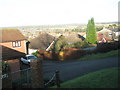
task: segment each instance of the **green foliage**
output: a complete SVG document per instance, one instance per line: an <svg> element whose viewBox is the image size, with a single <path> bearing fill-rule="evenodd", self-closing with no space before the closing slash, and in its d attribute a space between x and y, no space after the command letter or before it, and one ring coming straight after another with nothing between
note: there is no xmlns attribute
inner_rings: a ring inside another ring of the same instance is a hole
<svg viewBox="0 0 120 90"><path fill-rule="evenodd" d="M0 61L0 71L4 72L9 69L9 66L7 62L2 61L1 63Z"/></svg>
<svg viewBox="0 0 120 90"><path fill-rule="evenodd" d="M85 41L80 41L82 42L78 42L74 43L74 47L78 48L81 47L82 48L89 47L89 44Z"/></svg>
<svg viewBox="0 0 120 90"><path fill-rule="evenodd" d="M69 30L70 29L65 29L65 32L68 32Z"/></svg>
<svg viewBox="0 0 120 90"><path fill-rule="evenodd" d="M64 46L68 44L67 43L65 38L62 34L55 42L53 49L53 51L59 51L63 50Z"/></svg>
<svg viewBox="0 0 120 90"><path fill-rule="evenodd" d="M38 51L35 52L31 54L36 56L40 53Z"/></svg>
<svg viewBox="0 0 120 90"><path fill-rule="evenodd" d="M116 24L112 24L112 26L116 27L118 25Z"/></svg>
<svg viewBox="0 0 120 90"><path fill-rule="evenodd" d="M120 54L117 52L120 52L120 49L116 50L115 50L105 53L100 53L88 55L83 57L77 60L82 61L93 60L97 59L95 60L100 59L107 58L120 56Z"/></svg>
<svg viewBox="0 0 120 90"><path fill-rule="evenodd" d="M110 24L107 28L111 29L112 28L118 28L117 24Z"/></svg>
<svg viewBox="0 0 120 90"><path fill-rule="evenodd" d="M103 27L96 27L96 31L99 31L103 29Z"/></svg>
<svg viewBox="0 0 120 90"><path fill-rule="evenodd" d="M94 18L90 18L92 19L88 21L86 33L86 38L87 42L91 43L92 44L96 44L97 38L96 29L94 21Z"/></svg>
<svg viewBox="0 0 120 90"><path fill-rule="evenodd" d="M89 47L91 46L87 43L89 42L83 41L78 41L80 42L76 42L72 44L66 45L65 48L84 48Z"/></svg>
<svg viewBox="0 0 120 90"><path fill-rule="evenodd" d="M81 32L81 29L76 28L71 30L74 32Z"/></svg>
<svg viewBox="0 0 120 90"><path fill-rule="evenodd" d="M76 78L72 80L67 81L61 84L61 88L117 88L119 87L118 84L119 86L118 81L118 75L120 68L114 67L106 69L105 69L94 72L92 72L83 76ZM56 88L56 86L52 86L54 87L50 87L52 88Z"/></svg>
<svg viewBox="0 0 120 90"><path fill-rule="evenodd" d="M85 32L86 29L84 28L79 27L72 29L71 32Z"/></svg>

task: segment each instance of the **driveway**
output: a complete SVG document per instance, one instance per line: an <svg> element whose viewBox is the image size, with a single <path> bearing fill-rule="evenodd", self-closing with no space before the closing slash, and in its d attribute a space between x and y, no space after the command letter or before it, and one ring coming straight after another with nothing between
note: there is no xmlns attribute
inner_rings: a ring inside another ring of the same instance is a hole
<svg viewBox="0 0 120 90"><path fill-rule="evenodd" d="M56 61L52 62L54 61L43 61L43 68L44 78L46 78L50 79L53 75L56 70L59 70L60 72L60 79L63 81L70 80L77 77L81 76L88 73L96 71L102 69L113 67L117 67L118 65L118 58L120 57L111 57L113 58L101 59L86 61L68 61L64 62ZM119 64L120 66L120 61Z"/></svg>

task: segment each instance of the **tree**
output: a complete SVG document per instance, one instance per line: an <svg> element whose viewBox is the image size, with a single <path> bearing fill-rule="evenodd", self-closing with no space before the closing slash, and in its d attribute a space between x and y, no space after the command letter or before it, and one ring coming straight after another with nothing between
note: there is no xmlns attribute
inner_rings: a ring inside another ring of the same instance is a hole
<svg viewBox="0 0 120 90"><path fill-rule="evenodd" d="M96 29L94 21L94 18L90 18L92 19L88 21L86 33L86 38L87 42L92 44L96 44L97 38Z"/></svg>
<svg viewBox="0 0 120 90"><path fill-rule="evenodd" d="M66 37L62 35L59 37L58 38L55 42L53 49L53 51L60 51L65 47L63 46L67 45L67 43L65 38Z"/></svg>
<svg viewBox="0 0 120 90"><path fill-rule="evenodd" d="M114 27L111 25L108 26L109 30L110 29Z"/></svg>

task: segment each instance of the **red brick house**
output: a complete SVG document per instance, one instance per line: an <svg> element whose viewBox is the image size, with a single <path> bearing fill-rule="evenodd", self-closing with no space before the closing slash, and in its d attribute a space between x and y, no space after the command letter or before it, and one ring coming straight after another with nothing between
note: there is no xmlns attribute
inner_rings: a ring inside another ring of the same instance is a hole
<svg viewBox="0 0 120 90"><path fill-rule="evenodd" d="M106 42L106 41L109 42L113 40L114 36L114 32L106 28L103 28L101 31L97 32L97 37L98 35L97 40L97 41Z"/></svg>
<svg viewBox="0 0 120 90"><path fill-rule="evenodd" d="M7 47L20 52L25 53L26 53L26 45L25 41L26 39L19 30L15 29L5 29L1 30L2 35L0 35L0 38L2 38L2 42L1 40L0 45Z"/></svg>
<svg viewBox="0 0 120 90"><path fill-rule="evenodd" d="M108 41L107 40L107 38L102 35L104 34L100 33L97 33L97 40L99 43L104 42Z"/></svg>
<svg viewBox="0 0 120 90"><path fill-rule="evenodd" d="M25 41L26 39L19 30L15 29L4 29L0 30L1 35L0 36L0 40L1 38L0 43L0 54L1 56L2 54L1 59L7 62L9 63L7 64L9 64L11 68L11 72L12 72L16 71L20 69L20 60L19 60L20 58L25 56L26 54L26 43Z"/></svg>

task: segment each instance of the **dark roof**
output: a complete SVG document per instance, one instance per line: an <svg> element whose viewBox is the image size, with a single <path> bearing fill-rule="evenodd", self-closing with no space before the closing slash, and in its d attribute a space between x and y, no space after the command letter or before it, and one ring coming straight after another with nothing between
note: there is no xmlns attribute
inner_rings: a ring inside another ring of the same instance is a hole
<svg viewBox="0 0 120 90"><path fill-rule="evenodd" d="M56 37L52 37L54 36L47 34L49 33L40 33L39 36L31 40L30 41L30 48L33 49L44 49L45 50L52 42L55 38Z"/></svg>
<svg viewBox="0 0 120 90"><path fill-rule="evenodd" d="M79 34L73 33L72 33L67 36L65 36L67 42L69 43L73 43L85 40L85 38Z"/></svg>
<svg viewBox="0 0 120 90"><path fill-rule="evenodd" d="M25 56L26 54L15 50L4 46L1 46L0 51L0 55L2 55L1 59L4 60L15 59L20 58Z"/></svg>
<svg viewBox="0 0 120 90"><path fill-rule="evenodd" d="M17 29L4 29L0 30L0 31L2 35L0 35L0 38L2 38L2 42L8 42L20 40L25 40L26 39L24 35Z"/></svg>
<svg viewBox="0 0 120 90"><path fill-rule="evenodd" d="M83 35L78 34L78 36L82 41L86 39L82 36Z"/></svg>

